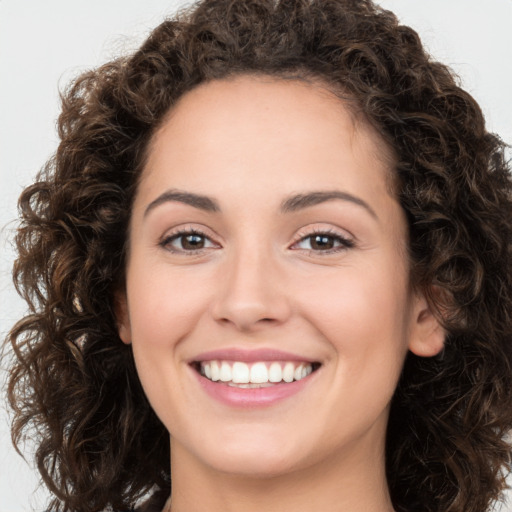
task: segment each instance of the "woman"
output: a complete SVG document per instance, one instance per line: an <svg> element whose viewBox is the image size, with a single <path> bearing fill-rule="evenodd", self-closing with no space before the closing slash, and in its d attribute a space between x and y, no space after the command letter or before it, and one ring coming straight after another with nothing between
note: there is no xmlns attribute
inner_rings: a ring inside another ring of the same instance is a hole
<svg viewBox="0 0 512 512"><path fill-rule="evenodd" d="M152 490L146 510L265 510L486 511L501 494L511 451L505 437L511 425L511 184L500 139L486 132L482 115L475 101L457 86L448 69L428 59L415 33L369 1L248 1L208 0L158 27L137 53L81 76L64 96L58 153L19 201L22 212L15 277L33 311L10 332L18 362L12 369L8 396L16 414L12 431L18 440L28 427L36 427L38 467L54 498L51 509L69 511L127 510Z"/></svg>

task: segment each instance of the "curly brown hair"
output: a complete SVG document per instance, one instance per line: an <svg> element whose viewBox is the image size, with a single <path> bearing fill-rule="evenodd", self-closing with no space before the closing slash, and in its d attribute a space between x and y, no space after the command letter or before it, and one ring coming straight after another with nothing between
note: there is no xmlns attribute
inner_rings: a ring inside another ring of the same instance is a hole
<svg viewBox="0 0 512 512"><path fill-rule="evenodd" d="M50 506L57 511L95 512L109 506L125 510L154 486L167 491L170 487L168 433L151 408L138 380L130 347L120 341L116 325L114 296L123 287L128 225L132 203L151 137L178 98L203 82L245 74L260 74L284 79L317 80L355 100L359 110L397 155L395 192L409 220L412 283L426 294L448 335L441 356L425 359L409 354L392 403L386 445L387 477L395 510L402 512L486 512L504 489L511 451L506 436L512 424L512 183L501 140L486 131L483 116L473 97L459 87L451 70L427 56L416 33L369 0L204 0L158 26L137 52L79 76L63 95L59 127L61 142L56 153L39 174L36 183L23 190L19 203L22 220L16 238L19 256L14 267L15 284L32 311L15 325L9 337L18 360L11 369L8 396L15 413L12 429L15 444L33 429L37 445L36 460L44 482L55 496Z"/></svg>

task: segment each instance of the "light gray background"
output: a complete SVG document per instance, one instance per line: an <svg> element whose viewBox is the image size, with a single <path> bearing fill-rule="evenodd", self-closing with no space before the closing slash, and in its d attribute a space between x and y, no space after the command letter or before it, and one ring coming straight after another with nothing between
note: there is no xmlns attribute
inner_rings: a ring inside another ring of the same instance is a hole
<svg viewBox="0 0 512 512"><path fill-rule="evenodd" d="M135 49L152 27L156 26L164 16L187 2L175 0L0 0L0 338L24 311L24 305L14 292L10 277L13 254L9 244L16 212L16 202L22 187L30 182L35 173L56 148L55 120L58 114L58 84L62 87L81 71L95 66L122 52ZM512 0L380 0L381 5L394 11L403 22L415 28L432 54L440 60L452 66L461 77L466 89L475 96L484 110L490 129L498 133L508 143L512 142L512 102L510 96L512 89ZM44 489L34 492L38 483L36 472L16 454L10 445L7 416L3 395L0 399L0 512L43 511L46 498ZM501 510L511 512L512 506L506 506Z"/></svg>

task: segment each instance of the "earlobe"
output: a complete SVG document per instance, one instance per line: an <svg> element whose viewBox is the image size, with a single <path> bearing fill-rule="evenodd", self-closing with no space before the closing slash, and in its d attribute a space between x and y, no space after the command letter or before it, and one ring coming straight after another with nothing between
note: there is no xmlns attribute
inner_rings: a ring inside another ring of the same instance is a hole
<svg viewBox="0 0 512 512"><path fill-rule="evenodd" d="M446 334L441 324L423 295L416 298L413 314L413 325L408 347L411 352L420 357L432 357L440 353L443 349Z"/></svg>
<svg viewBox="0 0 512 512"><path fill-rule="evenodd" d="M120 292L115 294L115 302L114 306L117 326L119 336L123 343L127 344L131 344L131 327L128 310L127 298L125 292Z"/></svg>

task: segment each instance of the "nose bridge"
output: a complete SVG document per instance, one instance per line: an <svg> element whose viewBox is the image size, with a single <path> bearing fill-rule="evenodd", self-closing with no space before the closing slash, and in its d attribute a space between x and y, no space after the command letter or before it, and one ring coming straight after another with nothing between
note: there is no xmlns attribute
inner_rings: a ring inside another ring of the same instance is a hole
<svg viewBox="0 0 512 512"><path fill-rule="evenodd" d="M282 286L282 276L275 252L269 244L254 238L232 248L223 268L222 285L216 300L215 309L215 316L217 320L230 323L241 329L249 330L262 324L283 322L289 314L290 309L286 291Z"/></svg>

